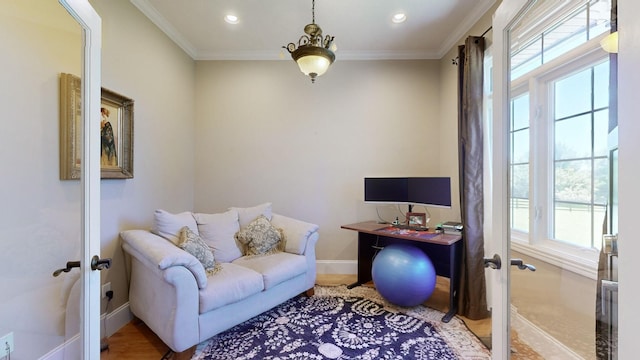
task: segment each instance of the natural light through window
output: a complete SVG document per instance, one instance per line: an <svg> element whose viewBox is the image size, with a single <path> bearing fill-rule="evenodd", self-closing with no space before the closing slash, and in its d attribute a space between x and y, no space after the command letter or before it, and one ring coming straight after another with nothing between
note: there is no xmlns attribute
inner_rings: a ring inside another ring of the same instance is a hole
<svg viewBox="0 0 640 360"><path fill-rule="evenodd" d="M529 93L518 96L511 101L511 125L510 129L511 145L511 205L510 209L511 213L511 229L527 232L529 227L529 151L530 147L529 140L530 135L529 126L529 112L530 108Z"/></svg>
<svg viewBox="0 0 640 360"><path fill-rule="evenodd" d="M586 247L594 247L601 236L607 201L609 185L607 149L609 62L605 62L554 82L554 175L553 238L559 240Z"/></svg>
<svg viewBox="0 0 640 360"><path fill-rule="evenodd" d="M597 262L597 249L601 246L602 231L609 199L609 150L608 146L609 96L609 56L599 46L599 40L609 31L610 3L604 0L586 2L570 1L554 7L550 2L537 2L539 7L532 10L537 15L529 21L525 18L512 33L509 147L510 219L512 243L531 255L552 258L560 262L573 261L579 267Z"/></svg>

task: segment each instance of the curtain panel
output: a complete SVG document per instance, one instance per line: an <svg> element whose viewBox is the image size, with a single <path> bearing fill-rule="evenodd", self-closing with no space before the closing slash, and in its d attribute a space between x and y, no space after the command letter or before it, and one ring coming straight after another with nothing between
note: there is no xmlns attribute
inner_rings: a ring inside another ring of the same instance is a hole
<svg viewBox="0 0 640 360"><path fill-rule="evenodd" d="M462 315L472 319L481 319L489 316L486 295L485 270L484 266L483 205L483 94L484 37L469 36L465 41L464 45L459 46L458 122L459 134L459 173L461 218L464 226L463 233L463 239L464 243L458 311Z"/></svg>

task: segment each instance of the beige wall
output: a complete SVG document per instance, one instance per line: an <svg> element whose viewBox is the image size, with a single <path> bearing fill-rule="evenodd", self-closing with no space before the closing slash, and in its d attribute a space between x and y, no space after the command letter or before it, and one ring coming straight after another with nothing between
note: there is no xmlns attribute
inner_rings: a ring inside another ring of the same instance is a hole
<svg viewBox="0 0 640 360"><path fill-rule="evenodd" d="M102 71L102 83L104 87L122 94L135 100L134 128L134 178L129 180L102 180L101 185L101 223L102 257L114 257L114 267L102 275L103 282L111 281L115 296L112 309L128 301L128 286L119 235L120 230L135 228L149 228L155 208L163 208L169 211L181 211L192 207L194 194L193 187L194 165L193 155L195 63L186 54L128 1L95 0L91 3L102 18L103 26Z"/></svg>
<svg viewBox="0 0 640 360"><path fill-rule="evenodd" d="M317 247L318 260L355 260L357 247L355 233L340 229L340 225L360 221L376 219L375 206L363 203L363 177L368 176L455 176L456 163L444 167L441 162L455 152L456 144L443 139L443 129L452 128L440 115L442 101L440 66L438 60L401 61L338 61L314 85L298 71L294 61L201 61L196 64L196 147L195 206L198 211L217 212L232 206L249 206L268 201L273 203L274 211L319 224L321 237ZM432 216L434 222L443 219Z"/></svg>

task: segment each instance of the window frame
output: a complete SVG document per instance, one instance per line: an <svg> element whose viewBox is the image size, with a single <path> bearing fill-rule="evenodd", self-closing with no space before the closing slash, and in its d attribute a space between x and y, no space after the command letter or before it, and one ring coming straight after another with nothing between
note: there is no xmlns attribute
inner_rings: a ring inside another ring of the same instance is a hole
<svg viewBox="0 0 640 360"><path fill-rule="evenodd" d="M553 222L553 193L551 183L554 163L551 159L554 150L553 131L553 111L552 106L554 96L552 82L596 65L607 60L608 56L600 47L600 40L607 35L603 34L519 77L511 82L512 100L528 91L530 101L529 112L529 142L530 146L529 159L529 232L511 229L510 234L513 250L588 277L596 280L599 255L599 247L587 248L549 238L550 227Z"/></svg>

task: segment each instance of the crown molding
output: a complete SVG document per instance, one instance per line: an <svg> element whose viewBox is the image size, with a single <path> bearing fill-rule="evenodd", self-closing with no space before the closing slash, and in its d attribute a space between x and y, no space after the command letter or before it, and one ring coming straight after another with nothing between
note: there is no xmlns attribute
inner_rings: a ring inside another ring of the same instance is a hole
<svg viewBox="0 0 640 360"><path fill-rule="evenodd" d="M488 1L478 1L474 10L470 12L456 29L456 31L451 33L443 42L438 54L438 59L442 58L455 46L459 43L459 42L484 15L491 7L495 4L496 0L492 0Z"/></svg>
<svg viewBox="0 0 640 360"><path fill-rule="evenodd" d="M135 6L173 41L189 55L193 59L197 59L197 51L193 45L178 31L146 0L129 0Z"/></svg>

